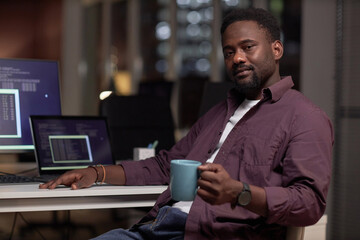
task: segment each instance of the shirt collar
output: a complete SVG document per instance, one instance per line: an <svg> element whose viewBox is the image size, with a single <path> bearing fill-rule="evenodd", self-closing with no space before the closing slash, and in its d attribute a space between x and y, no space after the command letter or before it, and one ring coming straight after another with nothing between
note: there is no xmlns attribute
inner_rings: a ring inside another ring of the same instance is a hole
<svg viewBox="0 0 360 240"><path fill-rule="evenodd" d="M293 81L291 76L287 76L285 77L284 77L279 81L269 87L265 89L263 89L263 94L264 98L270 98L272 102L276 102L284 95L287 90L291 89L294 85Z"/></svg>
<svg viewBox="0 0 360 240"><path fill-rule="evenodd" d="M263 99L271 99L272 102L277 102L284 94L287 90L291 89L294 85L293 81L291 76L284 76L286 77L282 77L280 81L279 81L267 88L263 89ZM236 105L240 104L244 99L244 96L240 95L239 94L236 90L235 87L228 92L228 100Z"/></svg>

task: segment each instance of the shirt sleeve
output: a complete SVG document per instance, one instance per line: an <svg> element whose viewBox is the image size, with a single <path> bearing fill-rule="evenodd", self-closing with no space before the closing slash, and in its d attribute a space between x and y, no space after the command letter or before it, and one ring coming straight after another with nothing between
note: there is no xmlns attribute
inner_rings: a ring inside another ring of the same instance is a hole
<svg viewBox="0 0 360 240"><path fill-rule="evenodd" d="M283 161L282 187L265 187L268 207L268 215L267 222L284 225L303 226L315 224L321 217L325 211L326 203L326 199L329 187L331 174L331 163L333 140L333 131L330 120L327 117L320 109L316 110L297 117L293 124L291 136Z"/></svg>
<svg viewBox="0 0 360 240"><path fill-rule="evenodd" d="M125 161L121 163L124 169L126 178L126 185L158 185L169 184L170 178L170 163L172 159L184 159L188 154L191 149L194 142L201 127L201 121L198 121L190 130L188 134L174 145L169 151L165 150L162 150L154 157L139 161Z"/></svg>

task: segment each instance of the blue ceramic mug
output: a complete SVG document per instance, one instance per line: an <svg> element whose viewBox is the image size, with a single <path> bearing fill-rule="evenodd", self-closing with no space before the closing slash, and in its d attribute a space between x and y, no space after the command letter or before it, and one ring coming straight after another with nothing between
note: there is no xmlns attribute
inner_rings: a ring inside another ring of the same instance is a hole
<svg viewBox="0 0 360 240"><path fill-rule="evenodd" d="M170 188L172 199L179 201L191 201L195 198L198 186L197 185L197 181L200 175L197 169L202 163L194 160L176 159L171 161L171 171Z"/></svg>

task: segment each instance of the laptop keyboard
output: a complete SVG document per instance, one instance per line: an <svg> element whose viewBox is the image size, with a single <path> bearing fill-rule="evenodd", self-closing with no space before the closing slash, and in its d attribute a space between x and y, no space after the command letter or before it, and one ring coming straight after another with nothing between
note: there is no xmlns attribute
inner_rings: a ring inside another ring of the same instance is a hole
<svg viewBox="0 0 360 240"><path fill-rule="evenodd" d="M0 175L0 184L3 183L36 183L43 182L45 181L40 178L34 177L22 176L9 174L7 175Z"/></svg>

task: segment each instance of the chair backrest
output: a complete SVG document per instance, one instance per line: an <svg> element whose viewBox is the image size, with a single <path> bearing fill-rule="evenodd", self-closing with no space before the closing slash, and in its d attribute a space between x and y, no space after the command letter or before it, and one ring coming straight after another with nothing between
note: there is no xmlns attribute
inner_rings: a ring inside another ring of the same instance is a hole
<svg viewBox="0 0 360 240"><path fill-rule="evenodd" d="M173 118L169 102L164 100L162 97L150 96L122 96L112 95L100 102L100 115L107 117L110 135L110 139L114 156L116 160L127 160L133 158L133 147L146 147L157 139L159 143L156 150L166 149L170 149L175 143Z"/></svg>
<svg viewBox="0 0 360 240"><path fill-rule="evenodd" d="M286 240L303 240L304 238L305 227L299 227L289 226L288 228L287 226Z"/></svg>
<svg viewBox="0 0 360 240"><path fill-rule="evenodd" d="M169 81L161 80L163 81L158 81L140 82L139 84L138 95L147 96L153 96L164 97L167 101L171 102L172 92L174 83Z"/></svg>
<svg viewBox="0 0 360 240"><path fill-rule="evenodd" d="M234 83L230 82L206 82L204 86L203 93L200 106L199 113L199 117L201 116L205 113L212 107L216 104L223 100L227 98L227 93L233 86L234 88Z"/></svg>

